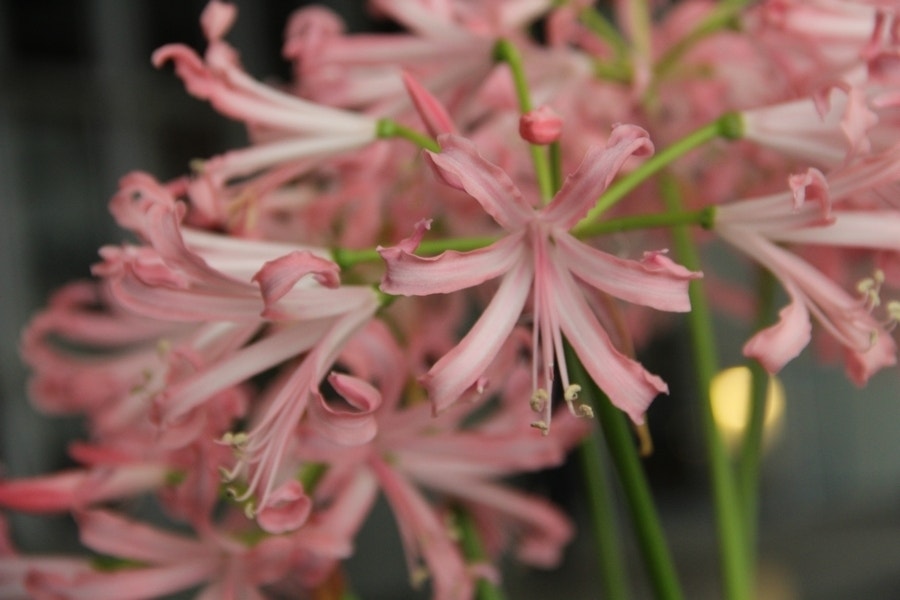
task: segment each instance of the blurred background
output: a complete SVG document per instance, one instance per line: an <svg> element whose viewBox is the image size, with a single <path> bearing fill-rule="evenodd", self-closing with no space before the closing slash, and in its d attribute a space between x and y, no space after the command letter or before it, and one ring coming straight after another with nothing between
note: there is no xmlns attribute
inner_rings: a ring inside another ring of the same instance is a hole
<svg viewBox="0 0 900 600"><path fill-rule="evenodd" d="M120 176L134 169L145 170L164 180L185 172L190 160L243 144L242 128L216 115L207 105L188 96L170 69L158 71L150 65L150 53L164 43L180 42L203 48L198 19L204 0L0 0L0 465L5 476L28 476L65 467L65 443L80 434L78 421L38 416L27 403L27 376L16 351L21 328L55 288L72 279L88 277L99 246L123 239L105 208ZM878 375L866 390L856 390L837 369L820 367L809 352L789 366L784 377L786 401L779 434L771 443L764 464L761 510L762 599L900 599L900 402L896 370ZM677 333L658 342L646 363L670 383L672 395L657 401L649 417L657 448L647 467L689 598L717 598L715 542L703 454L691 407L691 375L685 364L688 353ZM559 571L545 573L507 566L509 598L596 599L599 593L576 465L525 482L546 491L579 521L579 534ZM381 504L365 529L348 572L365 600L416 598L408 586L400 546L390 512ZM286 78L289 68L280 58L282 29L289 13L305 3L287 0L239 1L240 17L229 39L238 48L249 72L259 77ZM75 533L65 519L15 518L14 539L23 552L77 549ZM724 351L721 365L740 364L740 342L747 333L728 321L717 324ZM357 30L371 26L358 1L328 2ZM637 566L632 575L640 598L649 596Z"/></svg>

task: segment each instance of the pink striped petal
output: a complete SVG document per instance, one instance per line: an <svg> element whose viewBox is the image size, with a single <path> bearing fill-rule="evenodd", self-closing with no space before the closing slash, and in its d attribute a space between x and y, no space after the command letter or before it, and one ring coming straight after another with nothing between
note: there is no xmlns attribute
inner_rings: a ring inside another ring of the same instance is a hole
<svg viewBox="0 0 900 600"><path fill-rule="evenodd" d="M560 272L551 288L554 295L553 301L558 317L561 330L573 348L587 371L603 392L607 394L613 404L628 414L635 423L641 424L648 406L659 393L668 393L668 387L659 377L646 371L640 363L624 355L613 346L607 334L595 317L575 282L567 272Z"/></svg>
<svg viewBox="0 0 900 600"><path fill-rule="evenodd" d="M307 521L312 509L312 500L306 494L301 484L295 480L288 480L270 493L265 503L260 506L256 514L256 521L263 530L271 534L281 534L298 529Z"/></svg>
<svg viewBox="0 0 900 600"><path fill-rule="evenodd" d="M527 259L523 257L504 277L496 293L474 326L460 342L437 362L422 379L433 405L434 413L441 413L473 386L496 355L516 324L530 292L533 270Z"/></svg>
<svg viewBox="0 0 900 600"><path fill-rule="evenodd" d="M405 70L402 75L404 84L415 107L429 134L434 137L444 134L457 133L456 128L446 109L438 99L420 84L416 78Z"/></svg>
<svg viewBox="0 0 900 600"><path fill-rule="evenodd" d="M484 210L493 217L498 224L510 231L522 228L528 222L534 218L533 208L526 202L518 188L506 172L481 156L472 142L465 138L453 135L441 135L438 139L442 149L441 153L426 152L426 156L439 177L450 186L464 191L480 203Z"/></svg>
<svg viewBox="0 0 900 600"><path fill-rule="evenodd" d="M315 393L316 401L309 404L308 411L309 418L314 421L316 430L340 445L359 445L367 443L373 439L378 431L374 413L381 404L381 393L367 382L359 378L338 373L332 373L327 379L337 393L345 400L346 408L327 401L321 394Z"/></svg>
<svg viewBox="0 0 900 600"><path fill-rule="evenodd" d="M663 252L646 252L642 261L622 259L588 246L566 233L555 235L561 259L574 275L589 285L613 296L629 302L667 311L680 312L690 312L690 301L688 295L688 285L691 280L702 277L701 273L693 272L668 259Z"/></svg>
<svg viewBox="0 0 900 600"><path fill-rule="evenodd" d="M654 148L647 132L638 126L630 125L617 125L613 131L605 149L595 145L589 149L577 170L566 178L562 188L556 195L551 203L541 211L542 218L567 230L572 228L595 204L598 198L606 189L628 159L633 156L642 157L652 155Z"/></svg>
<svg viewBox="0 0 900 600"><path fill-rule="evenodd" d="M811 340L811 326L810 317L802 294L791 282L783 281L785 288L791 296L791 302L779 312L779 322L758 332L747 341L743 348L743 354L758 361L770 374L778 373L785 365L801 353Z"/></svg>
<svg viewBox="0 0 900 600"><path fill-rule="evenodd" d="M101 510L92 510L76 514L81 540L84 545L96 551L113 556L153 564L169 564L195 559L205 553L205 546L198 541L179 535L157 529L146 524L130 520L109 511Z"/></svg>
<svg viewBox="0 0 900 600"><path fill-rule="evenodd" d="M506 273L515 264L521 260L523 255L523 232L503 237L488 247L467 252L447 251L436 257L422 257L411 254L399 246L378 249L387 266L381 285L382 291L389 294L413 296L452 292L475 286Z"/></svg>
<svg viewBox="0 0 900 600"><path fill-rule="evenodd" d="M330 288L335 288L339 286L339 267L331 261L315 255L308 251L294 251L284 256L265 262L262 267L251 279L259 285L267 309L287 294L302 279L308 275L320 284Z"/></svg>

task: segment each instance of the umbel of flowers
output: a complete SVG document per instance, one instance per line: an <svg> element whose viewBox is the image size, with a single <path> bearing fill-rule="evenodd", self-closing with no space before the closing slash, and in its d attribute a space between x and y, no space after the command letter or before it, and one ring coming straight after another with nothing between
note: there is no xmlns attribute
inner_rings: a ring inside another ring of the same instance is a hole
<svg viewBox="0 0 900 600"><path fill-rule="evenodd" d="M141 600L193 589L199 598L365 598L340 567L379 494L390 503L405 551L411 583L441 600L503 597L502 556L553 569L576 530L560 508L509 483L510 476L561 465L578 444L589 455L601 430L619 474L656 597L682 598L680 584L638 463L636 444L652 435L651 403L695 400L658 398L668 385L642 365L637 354L659 332L686 318L696 351L701 427L707 445L719 533L722 593L733 600L753 597L755 486L741 486L712 421L707 386L716 369L710 312L721 308L753 321L752 282L729 283L702 261L701 244L730 248L768 273L787 293L780 313L755 317L764 324L742 347L764 384L816 339L818 352L842 358L849 377L859 385L896 361L895 327L900 307L893 295L900 282L898 14L900 2L885 0L692 0L652 7L644 0L616 0L602 10L582 0L370 0L369 6L398 27L390 34L348 33L338 15L318 6L298 9L287 23L284 50L296 77L276 88L248 75L226 37L238 14L233 5L212 0L199 19L208 44L202 54L178 43L155 51L152 64L175 72L189 93L248 128L249 145L192 162L189 174L168 182L140 172L124 175L109 210L133 242L102 248L91 280L72 283L56 293L23 331L21 351L33 373L29 394L39 411L83 416L88 436L68 449L78 467L54 474L0 479L0 508L34 514L71 513L87 553L41 557L17 552L5 526L0 529L0 597ZM581 595L620 598L626 583L615 553L599 547L602 569ZM743 445L742 478L754 481L761 435L752 426ZM142 522L129 512L132 499L150 496L168 521ZM602 529L604 497L588 484L584 491ZM730 301L710 306L704 285Z"/></svg>

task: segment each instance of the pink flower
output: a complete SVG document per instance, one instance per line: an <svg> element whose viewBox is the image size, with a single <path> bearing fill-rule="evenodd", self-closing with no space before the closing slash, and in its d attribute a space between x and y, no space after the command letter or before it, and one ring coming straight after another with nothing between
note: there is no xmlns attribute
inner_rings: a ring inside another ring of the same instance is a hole
<svg viewBox="0 0 900 600"><path fill-rule="evenodd" d="M27 582L28 590L38 598L58 598L94 600L135 600L156 598L201 585L199 598L262 598L262 587L301 577L309 584L322 577L323 568L350 554L350 545L335 514L325 513L318 523L292 535L266 537L253 545L242 543L232 532L209 529L196 538L161 530L107 511L96 510L80 513L76 516L84 545L107 556L143 565L112 570L95 570L46 566L37 561L32 565ZM5 561L0 557L0 572Z"/></svg>
<svg viewBox="0 0 900 600"><path fill-rule="evenodd" d="M811 338L810 315L814 316L827 332L844 347L847 372L853 381L861 385L880 369L896 363L896 346L888 331L891 322L880 322L870 313L880 302L878 295L880 284L872 280L861 288L862 297L854 297L803 258L778 244L785 243L895 251L900 250L900 224L895 211L853 209L852 200L858 201L897 177L897 162L894 154L862 162L826 177L814 169L791 178L792 192L741 201L717 208L715 230L724 239L771 271L789 294L791 303L780 312L778 323L757 333L744 345L744 354L758 360L771 373L776 373L803 350Z"/></svg>
<svg viewBox="0 0 900 600"><path fill-rule="evenodd" d="M496 409L472 419L481 406L469 402L457 410L434 417L427 403L406 403L407 371L403 368L404 354L385 325L375 320L349 342L339 360L357 376L373 383L384 393L376 414L380 429L370 445L350 447L322 438L323 430L311 424L304 430L302 454L312 461L327 462L331 467L317 489L316 496L341 497L344 491L328 492L335 482L374 480L379 484L392 508L400 530L413 586L429 578L434 598L444 600L469 599L476 577L497 577L489 564L467 564L446 514L444 498L474 514L489 553L493 556L510 547L523 562L544 568L556 565L563 549L575 533L570 522L557 508L537 497L516 490L497 479L562 464L568 451L585 435L589 424L564 412L548 437L536 439L532 430L523 426L531 416L528 406L518 401L523 387L530 385L529 367L522 358L521 347L531 339L517 331L488 368L484 393L500 397ZM370 489L373 501L377 489Z"/></svg>
<svg viewBox="0 0 900 600"><path fill-rule="evenodd" d="M440 136L442 152L427 154L436 172L448 185L467 191L509 234L486 248L466 253L448 252L429 259L411 254L419 239L380 251L388 266L381 288L389 294L422 295L452 292L500 277L500 288L475 325L459 344L435 364L423 379L437 412L443 411L479 380L485 368L511 332L531 295L535 322L533 329L533 405L543 416L534 426L547 430L552 407L549 397L557 359L566 400L574 413L582 410L575 403L579 387L571 383L563 359L563 335L569 341L592 377L617 406L629 414L635 422L642 422L644 411L655 396L668 389L660 379L614 348L579 288L578 280L618 298L668 311L688 311L687 282L698 275L676 265L660 253L648 253L642 262L619 259L576 240L568 231L581 219L630 156L648 154L653 149L645 131L635 126L620 126L614 130L606 149L593 148L550 204L538 210L528 203L506 173L480 156L470 142L457 136Z"/></svg>

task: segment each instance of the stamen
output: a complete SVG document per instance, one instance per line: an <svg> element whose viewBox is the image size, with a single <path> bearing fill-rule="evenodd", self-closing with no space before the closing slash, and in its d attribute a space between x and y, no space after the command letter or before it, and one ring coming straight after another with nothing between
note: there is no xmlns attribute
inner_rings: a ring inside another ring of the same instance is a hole
<svg viewBox="0 0 900 600"><path fill-rule="evenodd" d="M546 436L549 432L549 426L545 421L541 420L530 423L531 427L541 430L542 435Z"/></svg>
<svg viewBox="0 0 900 600"><path fill-rule="evenodd" d="M548 392L542 388L538 388L533 393L530 400L530 406L534 412L543 412L546 407L550 397Z"/></svg>
<svg viewBox="0 0 900 600"><path fill-rule="evenodd" d="M244 513L247 519L251 520L255 518L256 514L255 503L252 500L247 502L244 506Z"/></svg>
<svg viewBox="0 0 900 600"><path fill-rule="evenodd" d="M888 317L888 322L885 324L887 331L893 331L900 322L900 301L896 300L892 300L887 303L886 310Z"/></svg>
<svg viewBox="0 0 900 600"><path fill-rule="evenodd" d="M873 277L868 277L861 280L857 283L856 289L863 297L863 302L869 312L881 305L881 300L880 295L882 286L885 280L885 273L880 269L876 269L873 273Z"/></svg>

